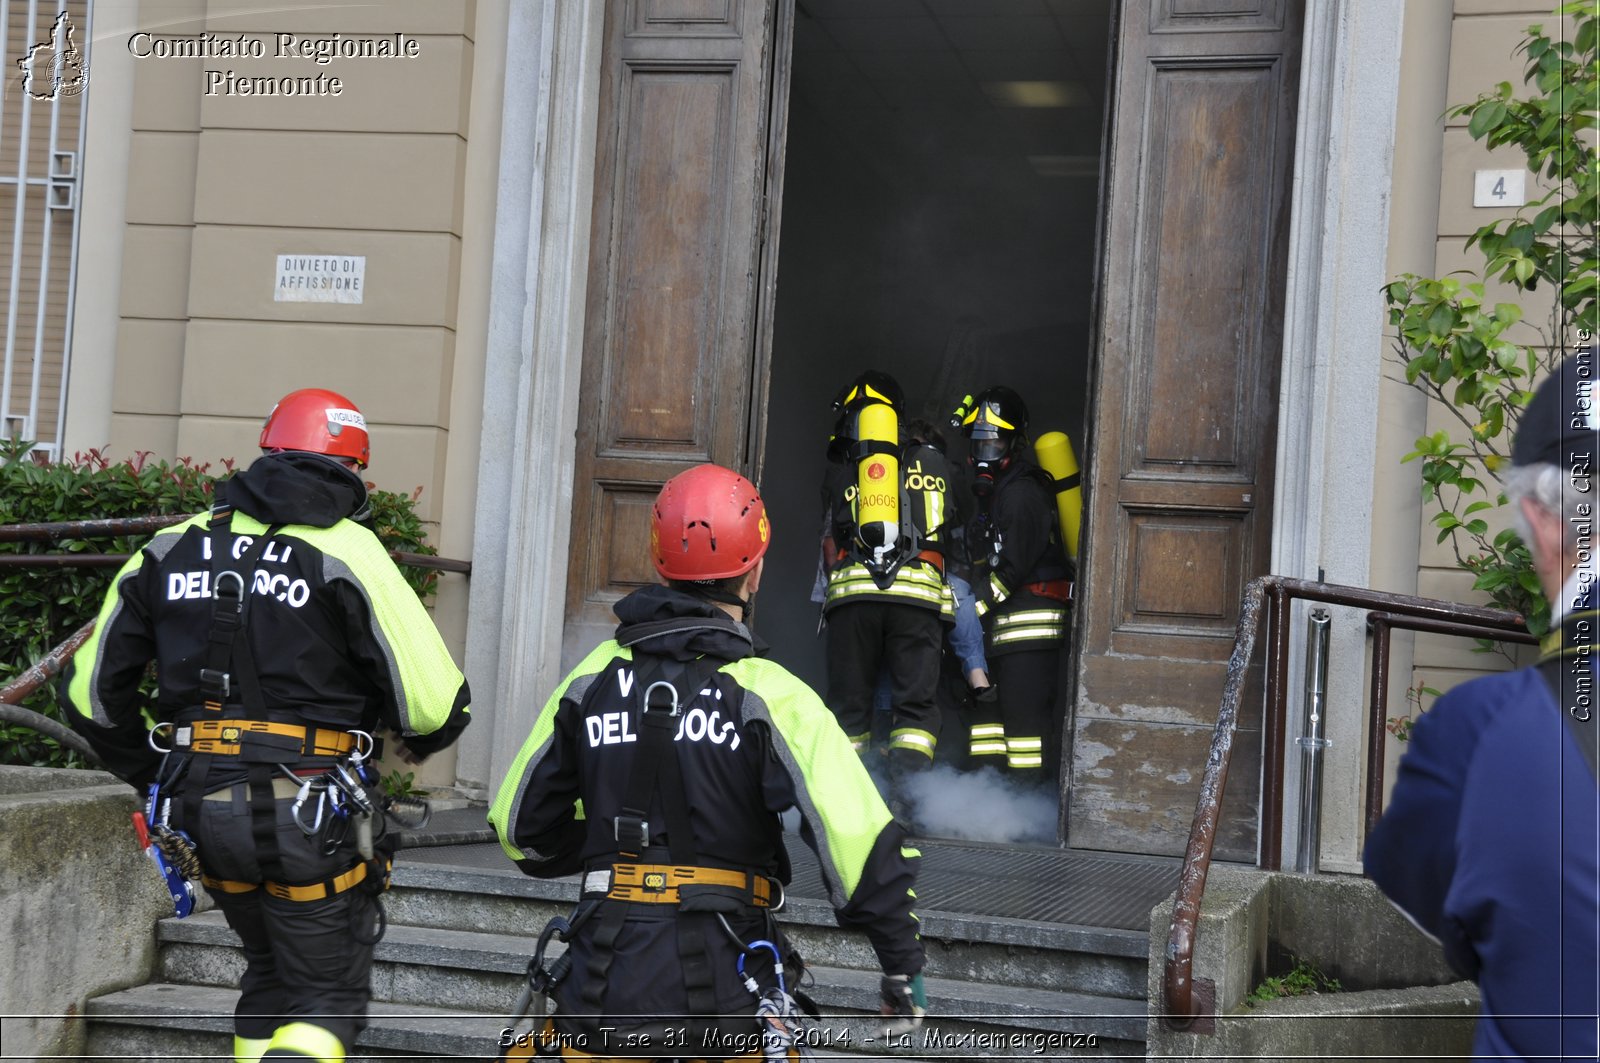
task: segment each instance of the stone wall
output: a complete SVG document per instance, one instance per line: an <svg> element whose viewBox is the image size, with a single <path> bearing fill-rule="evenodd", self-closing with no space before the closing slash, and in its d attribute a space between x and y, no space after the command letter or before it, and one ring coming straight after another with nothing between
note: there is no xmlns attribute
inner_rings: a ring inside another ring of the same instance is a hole
<svg viewBox="0 0 1600 1063"><path fill-rule="evenodd" d="M81 1054L85 1035L80 1017L88 997L149 981L156 960L155 922L173 909L153 865L137 846L129 815L140 806L132 789L104 772L0 766L0 972L0 1040L9 1059Z"/></svg>
<svg viewBox="0 0 1600 1063"><path fill-rule="evenodd" d="M1162 1018L1165 951L1174 908L1171 897L1152 911L1147 1056L1160 1059L1325 1058L1357 1057L1372 1060L1469 1056L1478 1007L1477 988L1450 971L1438 946L1415 928L1364 878L1334 875L1309 876L1219 866L1210 869L1196 941L1191 978L1206 1010L1187 1031L1168 1030ZM1340 982L1344 991L1283 998L1252 1006L1245 999L1266 976L1281 976L1301 960Z"/></svg>

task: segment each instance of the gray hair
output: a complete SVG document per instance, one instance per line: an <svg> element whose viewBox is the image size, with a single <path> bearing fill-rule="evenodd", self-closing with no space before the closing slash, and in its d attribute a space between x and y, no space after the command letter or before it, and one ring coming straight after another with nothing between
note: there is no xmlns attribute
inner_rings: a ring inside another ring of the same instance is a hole
<svg viewBox="0 0 1600 1063"><path fill-rule="evenodd" d="M1595 477L1587 474L1580 475L1548 462L1512 467L1503 484L1505 493L1511 505L1514 527L1525 543L1532 543L1531 530L1519 504L1522 499L1527 498L1547 513L1561 518L1569 545L1577 546L1580 535L1587 535L1595 518Z"/></svg>

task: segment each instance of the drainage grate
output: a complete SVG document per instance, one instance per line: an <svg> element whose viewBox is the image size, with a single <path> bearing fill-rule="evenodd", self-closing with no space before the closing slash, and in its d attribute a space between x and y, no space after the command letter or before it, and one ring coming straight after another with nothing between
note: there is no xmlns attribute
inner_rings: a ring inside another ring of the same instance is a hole
<svg viewBox="0 0 1600 1063"><path fill-rule="evenodd" d="M1149 910L1176 887L1182 861L1172 858L1048 849L1024 849L917 840L924 859L916 888L919 910L1139 931L1147 931ZM496 843L405 850L405 861L468 868L506 869L512 866ZM796 840L789 846L794 869L791 896L826 899L817 859L806 846Z"/></svg>
<svg viewBox="0 0 1600 1063"><path fill-rule="evenodd" d="M1176 887L1181 867L1180 859L1058 850L1011 849L917 840L924 859L916 887L919 910L1144 931L1148 928L1149 910ZM803 844L789 847L795 870L792 895L825 898L817 859Z"/></svg>

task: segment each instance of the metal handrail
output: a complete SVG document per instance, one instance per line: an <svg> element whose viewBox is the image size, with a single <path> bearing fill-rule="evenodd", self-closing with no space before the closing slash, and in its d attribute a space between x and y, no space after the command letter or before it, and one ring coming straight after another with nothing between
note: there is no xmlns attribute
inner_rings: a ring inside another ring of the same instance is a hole
<svg viewBox="0 0 1600 1063"><path fill-rule="evenodd" d="M50 542L107 537L119 537L150 534L189 520L193 514L181 514L77 521L0 525L0 543L21 542ZM0 567L87 568L120 566L132 555L76 553L63 554L0 554ZM413 567L471 575L471 561L394 550L389 555L396 563Z"/></svg>
<svg viewBox="0 0 1600 1063"><path fill-rule="evenodd" d="M142 517L17 524L0 526L0 542L45 542L72 539L142 535L150 534L189 519L192 514L178 515L154 515Z"/></svg>
<svg viewBox="0 0 1600 1063"><path fill-rule="evenodd" d="M1271 604L1269 621L1273 637L1272 655L1267 662L1267 718L1264 725L1266 788L1262 798L1260 866L1271 871L1281 869L1281 826L1284 761L1283 737L1287 702L1289 631L1287 622L1289 602L1295 599L1381 611L1450 623L1465 623L1508 632L1526 631L1522 618L1515 612L1430 598L1268 575Z"/></svg>
<svg viewBox="0 0 1600 1063"><path fill-rule="evenodd" d="M82 754L92 763L100 764L100 759L85 738L52 718L24 708L19 703L60 673L69 659L93 632L95 621L90 620L44 657L0 688L0 722L21 726L45 734Z"/></svg>
<svg viewBox="0 0 1600 1063"><path fill-rule="evenodd" d="M117 567L129 560L130 554L105 554L69 553L65 554L0 554L0 567L37 568L86 568ZM398 564L414 567L470 575L472 565L470 561L419 554L394 550L388 556Z"/></svg>
<svg viewBox="0 0 1600 1063"><path fill-rule="evenodd" d="M1540 639L1526 631L1511 631L1476 625L1405 616L1388 612L1372 612L1367 615L1367 625L1373 641L1368 720L1369 736L1367 755L1367 786L1363 838L1372 831L1381 815L1385 777L1386 719L1388 696L1388 669L1392 631L1396 629L1517 643L1537 645Z"/></svg>
<svg viewBox="0 0 1600 1063"><path fill-rule="evenodd" d="M1242 595L1234 647L1229 660L1222 698L1186 848L1166 951L1163 978L1164 1021L1172 1029L1187 1029L1199 1015L1192 976L1193 950L1201 903L1212 852L1245 675L1253 656L1260 625L1262 603L1271 595L1268 619L1273 643L1267 663L1267 701L1263 731L1265 751L1258 866L1274 871L1280 869L1284 756L1283 739L1287 698L1288 602L1298 599L1377 610L1444 623L1470 622L1481 635L1482 630L1522 631L1522 619L1513 612L1381 591L1274 576L1252 579Z"/></svg>
<svg viewBox="0 0 1600 1063"><path fill-rule="evenodd" d="M0 689L0 722L23 726L44 733L96 760L94 753L82 737L48 717L22 708L20 703L64 670L66 664L94 631L96 620L90 620L29 668L16 675ZM157 515L144 517L9 525L0 525L0 542L52 542L77 539L147 535L190 519L190 515ZM66 554L0 554L0 567L117 567L133 555L70 553ZM395 550L388 554L399 565L471 575L472 562Z"/></svg>

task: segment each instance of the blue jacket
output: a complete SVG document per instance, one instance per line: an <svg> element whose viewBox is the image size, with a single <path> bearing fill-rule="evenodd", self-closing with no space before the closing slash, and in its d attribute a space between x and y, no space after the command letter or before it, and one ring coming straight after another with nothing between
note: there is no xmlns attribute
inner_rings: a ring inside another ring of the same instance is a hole
<svg viewBox="0 0 1600 1063"><path fill-rule="evenodd" d="M1596 1014L1600 1006L1600 790L1546 682L1535 668L1470 681L1445 695L1417 723L1400 767L1388 810L1366 842L1365 871L1403 912L1441 943L1454 969L1478 982L1483 1004L1473 1046L1477 1055L1498 1058L1596 1058Z"/></svg>

